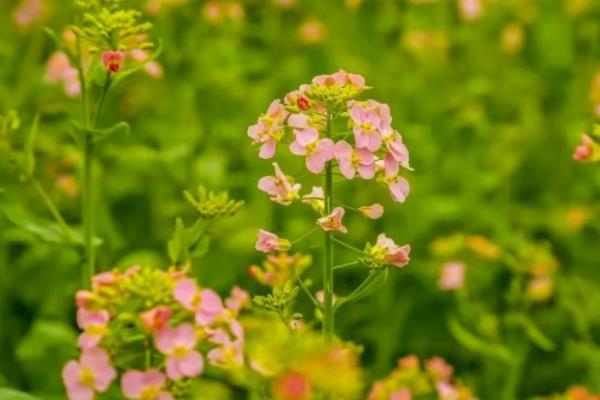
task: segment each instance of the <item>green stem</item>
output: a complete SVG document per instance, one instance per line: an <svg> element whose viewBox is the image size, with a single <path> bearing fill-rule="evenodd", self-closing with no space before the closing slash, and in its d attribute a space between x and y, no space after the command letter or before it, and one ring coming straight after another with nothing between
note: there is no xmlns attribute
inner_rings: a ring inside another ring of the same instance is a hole
<svg viewBox="0 0 600 400"><path fill-rule="evenodd" d="M298 243L304 239L311 235L315 232L320 229L320 227L316 227L312 229L298 238L292 241L291 242L292 245L294 245Z"/></svg>
<svg viewBox="0 0 600 400"><path fill-rule="evenodd" d="M71 242L71 236L70 231L67 224L62 215L50 197L40 183L36 178L31 178L32 184L46 205L48 209L59 226L67 240Z"/></svg>
<svg viewBox="0 0 600 400"><path fill-rule="evenodd" d="M323 310L324 317L323 322L323 332L326 338L330 340L334 337L334 317L333 300L334 280L333 267L334 263L333 234L331 231L324 231L324 248L323 271L323 289L324 293ZM331 214L333 206L333 170L332 163L328 162L326 167L325 178L325 215ZM329 115L327 120L326 131L327 136L331 136L331 115Z"/></svg>
<svg viewBox="0 0 600 400"><path fill-rule="evenodd" d="M312 294L310 291L299 277L295 277L296 280L307 296L311 301L317 309L322 309L321 305L318 301Z"/></svg>
<svg viewBox="0 0 600 400"><path fill-rule="evenodd" d="M84 140L84 159L83 182L83 205L82 209L84 229L85 262L84 279L85 286L89 286L95 273L95 251L93 242L94 232L94 224L93 177L92 167L94 151L94 147L92 135L87 131Z"/></svg>
<svg viewBox="0 0 600 400"><path fill-rule="evenodd" d="M335 270L347 268L355 266L362 264L361 263L360 261L352 261L354 262L350 262L342 264L336 265L332 268Z"/></svg>
<svg viewBox="0 0 600 400"><path fill-rule="evenodd" d="M353 251L362 255L366 254L365 253L365 252L345 242L335 238L332 239L332 240L342 246Z"/></svg>

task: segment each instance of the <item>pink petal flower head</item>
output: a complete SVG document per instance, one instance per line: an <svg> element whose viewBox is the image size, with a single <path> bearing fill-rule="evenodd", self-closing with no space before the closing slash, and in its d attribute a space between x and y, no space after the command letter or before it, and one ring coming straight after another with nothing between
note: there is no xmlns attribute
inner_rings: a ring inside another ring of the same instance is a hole
<svg viewBox="0 0 600 400"><path fill-rule="evenodd" d="M459 11L461 16L466 20L472 21L480 18L483 14L483 6L481 0L459 0Z"/></svg>
<svg viewBox="0 0 600 400"><path fill-rule="evenodd" d="M347 228L342 224L342 220L345 213L345 210L341 207L337 207L333 209L332 213L327 216L318 219L317 222L322 229L326 231L338 231L342 233L347 233Z"/></svg>
<svg viewBox="0 0 600 400"><path fill-rule="evenodd" d="M150 332L155 333L165 327L170 319L172 314L172 310L166 306L157 306L141 314L140 318L143 326L146 330Z"/></svg>
<svg viewBox="0 0 600 400"><path fill-rule="evenodd" d="M414 355L408 355L403 357L398 360L398 368L401 369L419 369L420 365L420 363L418 357Z"/></svg>
<svg viewBox="0 0 600 400"><path fill-rule="evenodd" d="M43 18L47 8L45 1L41 0L21 0L19 4L12 14L13 21L16 26L23 29L27 29L34 25Z"/></svg>
<svg viewBox="0 0 600 400"><path fill-rule="evenodd" d="M138 400L173 400L172 395L163 390L166 383L166 378L160 371L153 369L144 372L136 370L127 371L122 377L121 384L124 395L129 399Z"/></svg>
<svg viewBox="0 0 600 400"><path fill-rule="evenodd" d="M290 144L290 151L296 155L301 155L306 157L306 166L309 171L314 173L318 173L322 172L327 162L333 159L335 146L333 142L329 139L319 139L319 134L316 128L311 125L310 118L305 114L294 114L289 117L288 123L294 130L296 140Z"/></svg>
<svg viewBox="0 0 600 400"><path fill-rule="evenodd" d="M269 176L261 178L258 183L258 188L271 196L271 200L283 205L288 205L300 198L299 192L301 188L301 184L294 184L291 177L285 175L277 163L273 163L275 171L275 176Z"/></svg>
<svg viewBox="0 0 600 400"><path fill-rule="evenodd" d="M277 145L284 135L284 122L288 114L284 107L279 100L275 100L270 105L266 113L260 116L257 123L248 128L248 136L252 139L253 143L261 145L259 156L264 159L268 159L273 157L276 151Z"/></svg>
<svg viewBox="0 0 600 400"><path fill-rule="evenodd" d="M224 309L221 299L217 293L210 289L204 289L200 290L194 281L188 278L185 278L178 281L174 289L174 298L181 303L183 307L190 311L195 312L195 318L197 323L204 326L211 324L219 317L223 315Z"/></svg>
<svg viewBox="0 0 600 400"><path fill-rule="evenodd" d="M382 205L378 203L374 203L373 205L360 207L359 206L358 211L365 217L371 219L377 219L381 218L384 212L384 209Z"/></svg>
<svg viewBox="0 0 600 400"><path fill-rule="evenodd" d="M349 110L349 114L353 124L353 130L355 138L356 148L365 148L371 152L375 152L381 147L382 139L380 128L382 121L380 117L375 110L368 108L364 108L360 103L354 103Z"/></svg>
<svg viewBox="0 0 600 400"><path fill-rule="evenodd" d="M365 85L365 80L363 76L356 74L349 73L343 70L339 70L339 71L331 75L319 75L313 78L312 83L318 86L338 86L340 87L351 86L355 89L360 90L368 89Z"/></svg>
<svg viewBox="0 0 600 400"><path fill-rule="evenodd" d="M116 271L106 271L95 275L92 279L92 286L94 290L98 289L105 286L109 287L114 285L120 274Z"/></svg>
<svg viewBox="0 0 600 400"><path fill-rule="evenodd" d="M164 328L159 331L156 336L156 346L159 351L167 356L166 367L167 375L170 379L179 380L185 377L193 378L203 373L204 361L201 355L195 348L197 341L197 336L193 324L185 323L173 328Z"/></svg>
<svg viewBox="0 0 600 400"><path fill-rule="evenodd" d="M459 392L457 388L451 384L446 382L438 382L436 387L440 400L459 400L461 397Z"/></svg>
<svg viewBox="0 0 600 400"><path fill-rule="evenodd" d="M370 256L375 263L392 265L401 268L406 266L410 260L409 256L410 252L410 245L399 246L391 239L382 233L383 234L378 235L376 244L370 250Z"/></svg>
<svg viewBox="0 0 600 400"><path fill-rule="evenodd" d="M224 368L231 368L243 366L243 334L234 340L224 331L222 329L218 329L211 333L209 341L220 346L208 351L207 358L211 364ZM239 326L239 324L235 324L234 326Z"/></svg>
<svg viewBox="0 0 600 400"><path fill-rule="evenodd" d="M244 290L237 286L235 286L230 293L230 297L225 300L225 304L226 308L234 313L234 315L237 315L241 309L249 307L251 303L250 296L247 291Z"/></svg>
<svg viewBox="0 0 600 400"><path fill-rule="evenodd" d="M104 310L96 311L89 311L83 307L77 310L77 324L84 332L79 337L78 342L78 346L84 350L96 347L100 342L108 330L107 325L110 319L110 316L108 312Z"/></svg>
<svg viewBox="0 0 600 400"><path fill-rule="evenodd" d="M586 134L581 134L581 141L580 145L575 148L573 155L573 159L577 161L581 161L583 162L588 161L592 161L596 154L595 150L597 146L590 136Z"/></svg>
<svg viewBox="0 0 600 400"><path fill-rule="evenodd" d="M95 298L95 297L94 293L88 290L80 290L76 292L75 299L76 306L79 308L89 309L92 305Z"/></svg>
<svg viewBox="0 0 600 400"><path fill-rule="evenodd" d="M389 399L390 400L412 400L412 395L411 391L407 388L402 388L404 389L397 390L390 394Z"/></svg>
<svg viewBox="0 0 600 400"><path fill-rule="evenodd" d="M436 382L448 382L451 378L453 374L454 368L450 365L442 358L437 356L430 359L426 362L425 368L434 378Z"/></svg>
<svg viewBox="0 0 600 400"><path fill-rule="evenodd" d="M358 170L359 175L365 179L371 179L375 174L375 162L373 154L365 148L354 149L350 144L342 140L335 144L335 157L338 161L340 172L348 179L353 179Z"/></svg>
<svg viewBox="0 0 600 400"><path fill-rule="evenodd" d="M276 400L308 400L312 398L312 390L310 380L306 376L299 373L291 372L279 378L276 382L273 389Z"/></svg>
<svg viewBox="0 0 600 400"><path fill-rule="evenodd" d="M447 291L458 290L462 288L464 284L465 274L465 265L461 262L453 261L445 263L442 267L441 275L438 281L438 285L441 290Z"/></svg>
<svg viewBox="0 0 600 400"><path fill-rule="evenodd" d="M390 170L389 163L394 165L390 168L394 171L393 173L387 172L391 175L396 175L398 166L402 166L403 168L411 170L409 163L409 152L407 148L403 143L401 135L396 131L392 129L389 129L382 132L382 137L387 149L387 153L385 158L386 166L386 172Z"/></svg>
<svg viewBox="0 0 600 400"><path fill-rule="evenodd" d="M62 377L67 393L69 400L93 400L96 392L102 393L106 391L117 375L115 369L111 366L109 357L105 350L98 348L92 348L94 349L84 350L79 361L72 360L67 363L62 371Z"/></svg>
<svg viewBox="0 0 600 400"><path fill-rule="evenodd" d="M52 54L48 60L47 65L46 78L45 78L48 83L62 83L65 94L69 97L77 97L80 93L79 72L71 65L68 56L63 52L59 51Z"/></svg>
<svg viewBox="0 0 600 400"><path fill-rule="evenodd" d="M321 214L324 212L325 208L324 195L324 191L322 187L313 186L312 191L308 194L304 196L302 201L308 204L316 211Z"/></svg>
<svg viewBox="0 0 600 400"><path fill-rule="evenodd" d="M285 239L280 239L277 235L267 231L260 229L258 233L258 239L255 246L256 250L266 253L269 253L277 251L287 251L291 246L290 240Z"/></svg>
<svg viewBox="0 0 600 400"><path fill-rule="evenodd" d="M102 61L105 67L109 72L114 73L120 71L123 66L125 54L121 51L115 51L107 50L102 53Z"/></svg>
<svg viewBox="0 0 600 400"><path fill-rule="evenodd" d="M398 176L391 176L384 179L388 187L391 196L394 201L402 203L404 202L410 193L410 185L406 179Z"/></svg>

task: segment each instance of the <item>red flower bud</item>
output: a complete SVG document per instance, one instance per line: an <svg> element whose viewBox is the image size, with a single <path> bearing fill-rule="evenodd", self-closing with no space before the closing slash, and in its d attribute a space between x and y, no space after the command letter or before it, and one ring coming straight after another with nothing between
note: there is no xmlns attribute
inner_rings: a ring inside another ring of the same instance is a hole
<svg viewBox="0 0 600 400"><path fill-rule="evenodd" d="M109 72L114 73L118 72L122 68L124 59L124 53L120 51L105 51L102 55L102 60L104 65Z"/></svg>
<svg viewBox="0 0 600 400"><path fill-rule="evenodd" d="M301 110L306 111L309 107L310 109L310 101L304 96L298 96L296 102L298 106Z"/></svg>

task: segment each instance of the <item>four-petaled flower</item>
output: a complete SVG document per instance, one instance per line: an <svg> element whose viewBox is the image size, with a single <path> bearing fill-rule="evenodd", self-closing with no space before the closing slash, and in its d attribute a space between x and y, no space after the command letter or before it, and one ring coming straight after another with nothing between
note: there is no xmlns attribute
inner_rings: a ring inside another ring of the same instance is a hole
<svg viewBox="0 0 600 400"><path fill-rule="evenodd" d="M305 156L305 161L307 169L311 172L317 174L322 172L327 162L334 158L335 143L327 137L320 140L318 130L311 126L307 115L303 114L293 114L288 121L289 125L294 128L295 137L295 141L290 144L290 150L293 154Z"/></svg>
<svg viewBox="0 0 600 400"><path fill-rule="evenodd" d="M169 307L165 306L157 306L141 314L140 318L143 326L147 331L155 333L164 327L165 327L172 315L172 311Z"/></svg>
<svg viewBox="0 0 600 400"><path fill-rule="evenodd" d="M84 350L79 361L72 360L67 363L62 371L62 378L67 391L68 400L93 400L96 392L100 393L105 392L116 377L116 370L111 366L108 354L102 349L96 347L88 350Z"/></svg>
<svg viewBox="0 0 600 400"><path fill-rule="evenodd" d="M190 311L195 312L195 320L199 325L204 326L211 324L219 317L223 315L224 309L221 298L214 290L208 289L200 289L192 279L186 278L178 281L174 289L174 298L181 303L183 307Z"/></svg>
<svg viewBox="0 0 600 400"><path fill-rule="evenodd" d="M326 231L338 231L342 233L347 233L347 228L343 225L342 221L345 211L342 207L337 207L332 210L331 214L318 219L317 222L322 229Z"/></svg>
<svg viewBox="0 0 600 400"><path fill-rule="evenodd" d="M371 258L371 260L377 264L383 264L392 265L400 268L404 267L408 264L411 247L408 245L399 246L391 239L382 233L378 235L376 244L369 249L368 254Z"/></svg>
<svg viewBox="0 0 600 400"><path fill-rule="evenodd" d="M295 184L291 178L284 174L277 163L273 163L275 172L275 176L267 176L260 179L258 183L258 188L271 196L271 200L283 205L288 205L300 198L299 191L301 188L301 184Z"/></svg>
<svg viewBox="0 0 600 400"><path fill-rule="evenodd" d="M185 323L173 328L163 328L157 333L156 340L156 346L159 351L168 357L166 361L166 368L167 376L173 380L179 380L185 377L196 377L202 373L204 366L204 361L201 354L194 349L197 343L197 336L193 324Z"/></svg>
<svg viewBox="0 0 600 400"><path fill-rule="evenodd" d="M272 158L276 152L277 144L282 138L284 134L284 121L288 114L284 107L279 100L275 100L270 105L266 113L260 117L257 123L248 128L248 136L252 139L254 144L261 144L259 155L260 158L267 159Z"/></svg>
<svg viewBox="0 0 600 400"><path fill-rule="evenodd" d="M270 253L276 251L287 251L292 246L289 240L280 238L275 234L262 229L260 229L258 233L258 237L257 241L255 245L256 250L266 253Z"/></svg>
<svg viewBox="0 0 600 400"><path fill-rule="evenodd" d="M164 387L166 383L166 377L159 370L152 369L145 372L134 370L129 371L124 374L121 381L123 392L128 399L139 400L173 400L173 396L164 390Z"/></svg>
<svg viewBox="0 0 600 400"><path fill-rule="evenodd" d="M359 148L355 149L347 142L342 140L335 144L335 156L338 162L340 171L347 179L353 179L358 170L359 175L365 179L371 179L375 174L375 162L373 154L365 148Z"/></svg>
<svg viewBox="0 0 600 400"><path fill-rule="evenodd" d="M84 308L79 308L77 312L77 323L79 327L84 332L79 336L78 345L81 349L90 349L96 347L100 342L102 338L107 332L107 325L110 319L109 312L104 310L94 311L90 311Z"/></svg>

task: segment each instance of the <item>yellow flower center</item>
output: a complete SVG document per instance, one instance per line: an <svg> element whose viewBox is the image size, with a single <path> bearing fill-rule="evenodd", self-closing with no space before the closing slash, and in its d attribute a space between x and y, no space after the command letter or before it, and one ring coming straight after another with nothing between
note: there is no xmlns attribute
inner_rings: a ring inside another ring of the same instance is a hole
<svg viewBox="0 0 600 400"><path fill-rule="evenodd" d="M155 400L161 392L161 387L152 386L151 387L147 387L145 388L141 391L139 399L142 400Z"/></svg>
<svg viewBox="0 0 600 400"><path fill-rule="evenodd" d="M374 129L373 125L371 123L367 122L365 123L363 123L359 126L361 126L361 130L365 132L366 133L371 133Z"/></svg>
<svg viewBox="0 0 600 400"><path fill-rule="evenodd" d="M88 368L84 367L83 367L80 373L80 382L84 385L91 388L94 388L95 380L94 376L93 371Z"/></svg>
<svg viewBox="0 0 600 400"><path fill-rule="evenodd" d="M103 336L107 331L107 327L104 325L97 324L93 325L90 325L85 328L85 332L90 335L95 336Z"/></svg>
<svg viewBox="0 0 600 400"><path fill-rule="evenodd" d="M172 351L172 354L174 357L181 358L185 357L188 353L188 349L187 347L182 345L175 346Z"/></svg>
<svg viewBox="0 0 600 400"><path fill-rule="evenodd" d="M315 153L317 149L317 143L316 141L309 144L305 147L307 156Z"/></svg>

